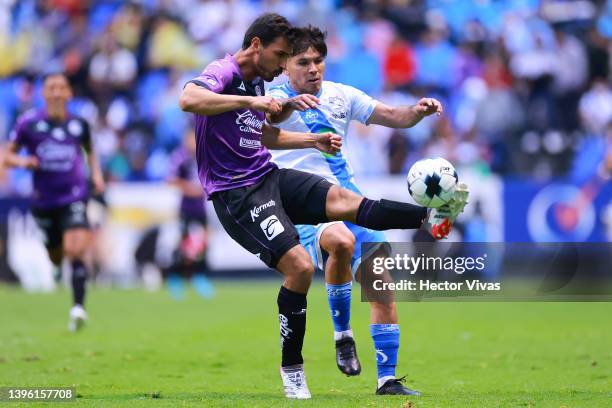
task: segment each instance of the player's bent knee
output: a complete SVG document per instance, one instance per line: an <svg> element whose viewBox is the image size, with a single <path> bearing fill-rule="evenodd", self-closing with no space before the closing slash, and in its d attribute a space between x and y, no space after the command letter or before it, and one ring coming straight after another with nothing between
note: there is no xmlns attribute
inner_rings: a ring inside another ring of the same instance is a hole
<svg viewBox="0 0 612 408"><path fill-rule="evenodd" d="M333 244L332 251L339 255L352 257L354 253L355 247L355 238L349 231L349 235L343 234L337 237Z"/></svg>

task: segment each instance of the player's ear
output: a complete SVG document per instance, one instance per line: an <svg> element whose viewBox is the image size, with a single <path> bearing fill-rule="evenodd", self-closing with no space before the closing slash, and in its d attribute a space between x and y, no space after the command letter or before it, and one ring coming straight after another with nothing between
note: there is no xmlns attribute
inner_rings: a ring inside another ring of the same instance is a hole
<svg viewBox="0 0 612 408"><path fill-rule="evenodd" d="M254 50L259 51L259 50L261 47L262 46L261 41L259 37L253 37L251 41L251 42L250 46L253 47Z"/></svg>

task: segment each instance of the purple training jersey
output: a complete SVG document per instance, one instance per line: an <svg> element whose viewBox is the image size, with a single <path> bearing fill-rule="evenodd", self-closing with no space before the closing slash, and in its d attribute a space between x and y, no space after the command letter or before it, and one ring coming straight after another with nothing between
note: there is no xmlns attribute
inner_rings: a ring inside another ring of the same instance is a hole
<svg viewBox="0 0 612 408"><path fill-rule="evenodd" d="M208 198L215 192L251 185L256 183L276 167L271 161L271 156L266 147L261 144L262 128L265 118L263 112L247 109L241 109L211 116L197 115L195 128L197 148L196 154L200 181ZM198 77L190 81L211 91L220 94L247 96L259 96L265 93L263 80L258 78L251 82L244 81L234 56L226 55L224 59L212 61Z"/></svg>
<svg viewBox="0 0 612 408"><path fill-rule="evenodd" d="M193 183L199 183L197 164L193 154L187 149L183 147L179 147L172 154L170 158L171 166L171 177ZM200 197L191 197L183 195L181 200L180 211L181 215L189 217L194 217L205 220L206 216L203 191Z"/></svg>
<svg viewBox="0 0 612 408"><path fill-rule="evenodd" d="M87 177L82 148L89 150L91 141L88 123L82 118L70 115L63 121L53 121L44 110L30 110L19 117L16 124L9 137L10 141L26 149L28 154L36 157L39 162L39 167L33 171L33 208L52 208L66 205L78 201L86 199L88 195Z"/></svg>

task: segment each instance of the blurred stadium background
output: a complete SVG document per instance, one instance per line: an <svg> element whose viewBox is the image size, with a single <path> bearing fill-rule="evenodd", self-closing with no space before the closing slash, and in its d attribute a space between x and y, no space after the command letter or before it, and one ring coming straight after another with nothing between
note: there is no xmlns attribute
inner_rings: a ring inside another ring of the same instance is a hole
<svg viewBox="0 0 612 408"><path fill-rule="evenodd" d="M342 1L156 0L125 1L105 0L1 0L0 5L0 134L4 141L18 114L42 104L40 75L52 69L66 71L76 92L70 108L90 121L97 150L109 185L103 205L92 199L90 215L98 227L95 255L98 283L122 286L137 286L143 277L152 288L160 284L156 270L168 264L179 237L177 222L178 191L166 184L172 154L191 127L190 116L180 111L177 102L181 87L211 60L240 48L244 29L262 11L276 11L297 25L312 23L328 30L329 53L325 79L350 84L381 100L396 104L410 104L422 96L434 96L444 102L445 115L426 119L413 129L399 130L354 125L347 144L359 184L371 196L409 200L404 176L412 163L423 156L443 156L455 164L462 179L469 181L474 197L452 239L472 241L589 241L608 242L612 240L612 188L609 178L612 167L612 1L498 0L465 1L435 0ZM1 169L0 174L0 281L19 281L28 289L48 290L54 287L51 269L33 221L27 212L31 183L28 171ZM209 207L208 260L213 276L252 275L263 268L259 260L238 247L223 231ZM143 242L151 253L145 261L134 256ZM397 241L411 240L408 232L391 232L390 239Z"/></svg>

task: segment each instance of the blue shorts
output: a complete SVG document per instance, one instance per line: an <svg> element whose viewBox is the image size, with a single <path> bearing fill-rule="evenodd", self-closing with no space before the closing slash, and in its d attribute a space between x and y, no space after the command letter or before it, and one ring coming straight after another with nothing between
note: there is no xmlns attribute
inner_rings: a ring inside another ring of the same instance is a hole
<svg viewBox="0 0 612 408"><path fill-rule="evenodd" d="M314 225L295 225L299 235L301 244L309 254L315 267L324 272L324 266L327 259L327 254L320 248L320 238L323 232L326 228L339 222L333 222ZM354 276L361 261L362 255L365 259L377 248L373 248L368 254L362 254L362 243L371 242L387 243L385 233L358 226L348 222L344 222L345 226L349 229L356 238L355 251L351 262L352 272Z"/></svg>

